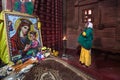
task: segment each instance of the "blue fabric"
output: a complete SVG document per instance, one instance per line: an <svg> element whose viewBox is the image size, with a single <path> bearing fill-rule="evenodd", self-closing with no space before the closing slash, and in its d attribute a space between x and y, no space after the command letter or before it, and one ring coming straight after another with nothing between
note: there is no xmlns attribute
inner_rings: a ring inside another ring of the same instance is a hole
<svg viewBox="0 0 120 80"><path fill-rule="evenodd" d="M20 2L15 2L14 6L14 10L17 11L19 11L20 13L21 9L21 2L19 1Z"/></svg>

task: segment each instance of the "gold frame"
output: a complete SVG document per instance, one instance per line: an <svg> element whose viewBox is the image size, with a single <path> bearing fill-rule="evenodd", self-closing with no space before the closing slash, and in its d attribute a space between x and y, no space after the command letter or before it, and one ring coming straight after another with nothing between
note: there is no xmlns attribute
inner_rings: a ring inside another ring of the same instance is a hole
<svg viewBox="0 0 120 80"><path fill-rule="evenodd" d="M8 24L9 24L8 21L12 21L13 25L12 24L13 28L13 31L15 31L15 24L19 24L17 22L17 20L21 18L26 19L28 19L32 24L32 28L36 31L38 35L37 40L38 40L40 44L38 44L42 47L43 46L41 33L41 29L40 24L41 24L38 17L34 16L24 13L17 12L3 11L4 26L5 32L3 32L7 34L5 35L6 39L6 44L4 44L8 47L3 47L3 49L7 50L8 54L7 56L9 56L9 60L11 61L15 60L12 58L15 57L10 54L13 54L11 44L10 38L14 35L16 35L14 34L18 31L11 33L13 32L9 29ZM3 54L5 53L0 53ZM38 24L39 22L39 26ZM2 40L1 42L3 42ZM5 49L6 48L8 49Z"/></svg>

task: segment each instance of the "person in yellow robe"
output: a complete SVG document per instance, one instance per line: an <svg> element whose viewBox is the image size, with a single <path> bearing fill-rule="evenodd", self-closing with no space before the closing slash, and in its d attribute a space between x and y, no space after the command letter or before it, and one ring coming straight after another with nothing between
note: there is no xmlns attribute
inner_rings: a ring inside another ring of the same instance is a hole
<svg viewBox="0 0 120 80"><path fill-rule="evenodd" d="M93 24L91 22L87 22L85 25L85 29L83 31L79 36L78 38L78 42L81 46L81 49L79 61L82 63L80 64L83 64L88 67L89 66L91 65L91 52L93 37Z"/></svg>

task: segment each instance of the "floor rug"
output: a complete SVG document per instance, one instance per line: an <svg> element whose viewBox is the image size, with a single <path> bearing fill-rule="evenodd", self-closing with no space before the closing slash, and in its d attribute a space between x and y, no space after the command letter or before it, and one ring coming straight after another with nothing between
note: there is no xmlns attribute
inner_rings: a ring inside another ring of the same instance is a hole
<svg viewBox="0 0 120 80"><path fill-rule="evenodd" d="M54 58L55 57L51 58L47 58L47 59L36 64L35 65L29 72L25 74L25 76L23 80L95 80L95 79L81 71L72 66L64 61L58 58Z"/></svg>

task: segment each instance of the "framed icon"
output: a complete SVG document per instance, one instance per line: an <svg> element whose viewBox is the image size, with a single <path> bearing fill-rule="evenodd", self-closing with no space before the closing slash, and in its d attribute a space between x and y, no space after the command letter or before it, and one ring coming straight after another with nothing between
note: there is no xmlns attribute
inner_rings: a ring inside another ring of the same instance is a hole
<svg viewBox="0 0 120 80"><path fill-rule="evenodd" d="M23 13L15 12L5 12L4 15L4 26L7 36L6 34L7 43L8 53L10 57L10 60L14 62L18 62L16 61L23 59L27 59L33 56L38 52L38 48L43 46L42 42L41 31L38 26L39 18L34 16Z"/></svg>

